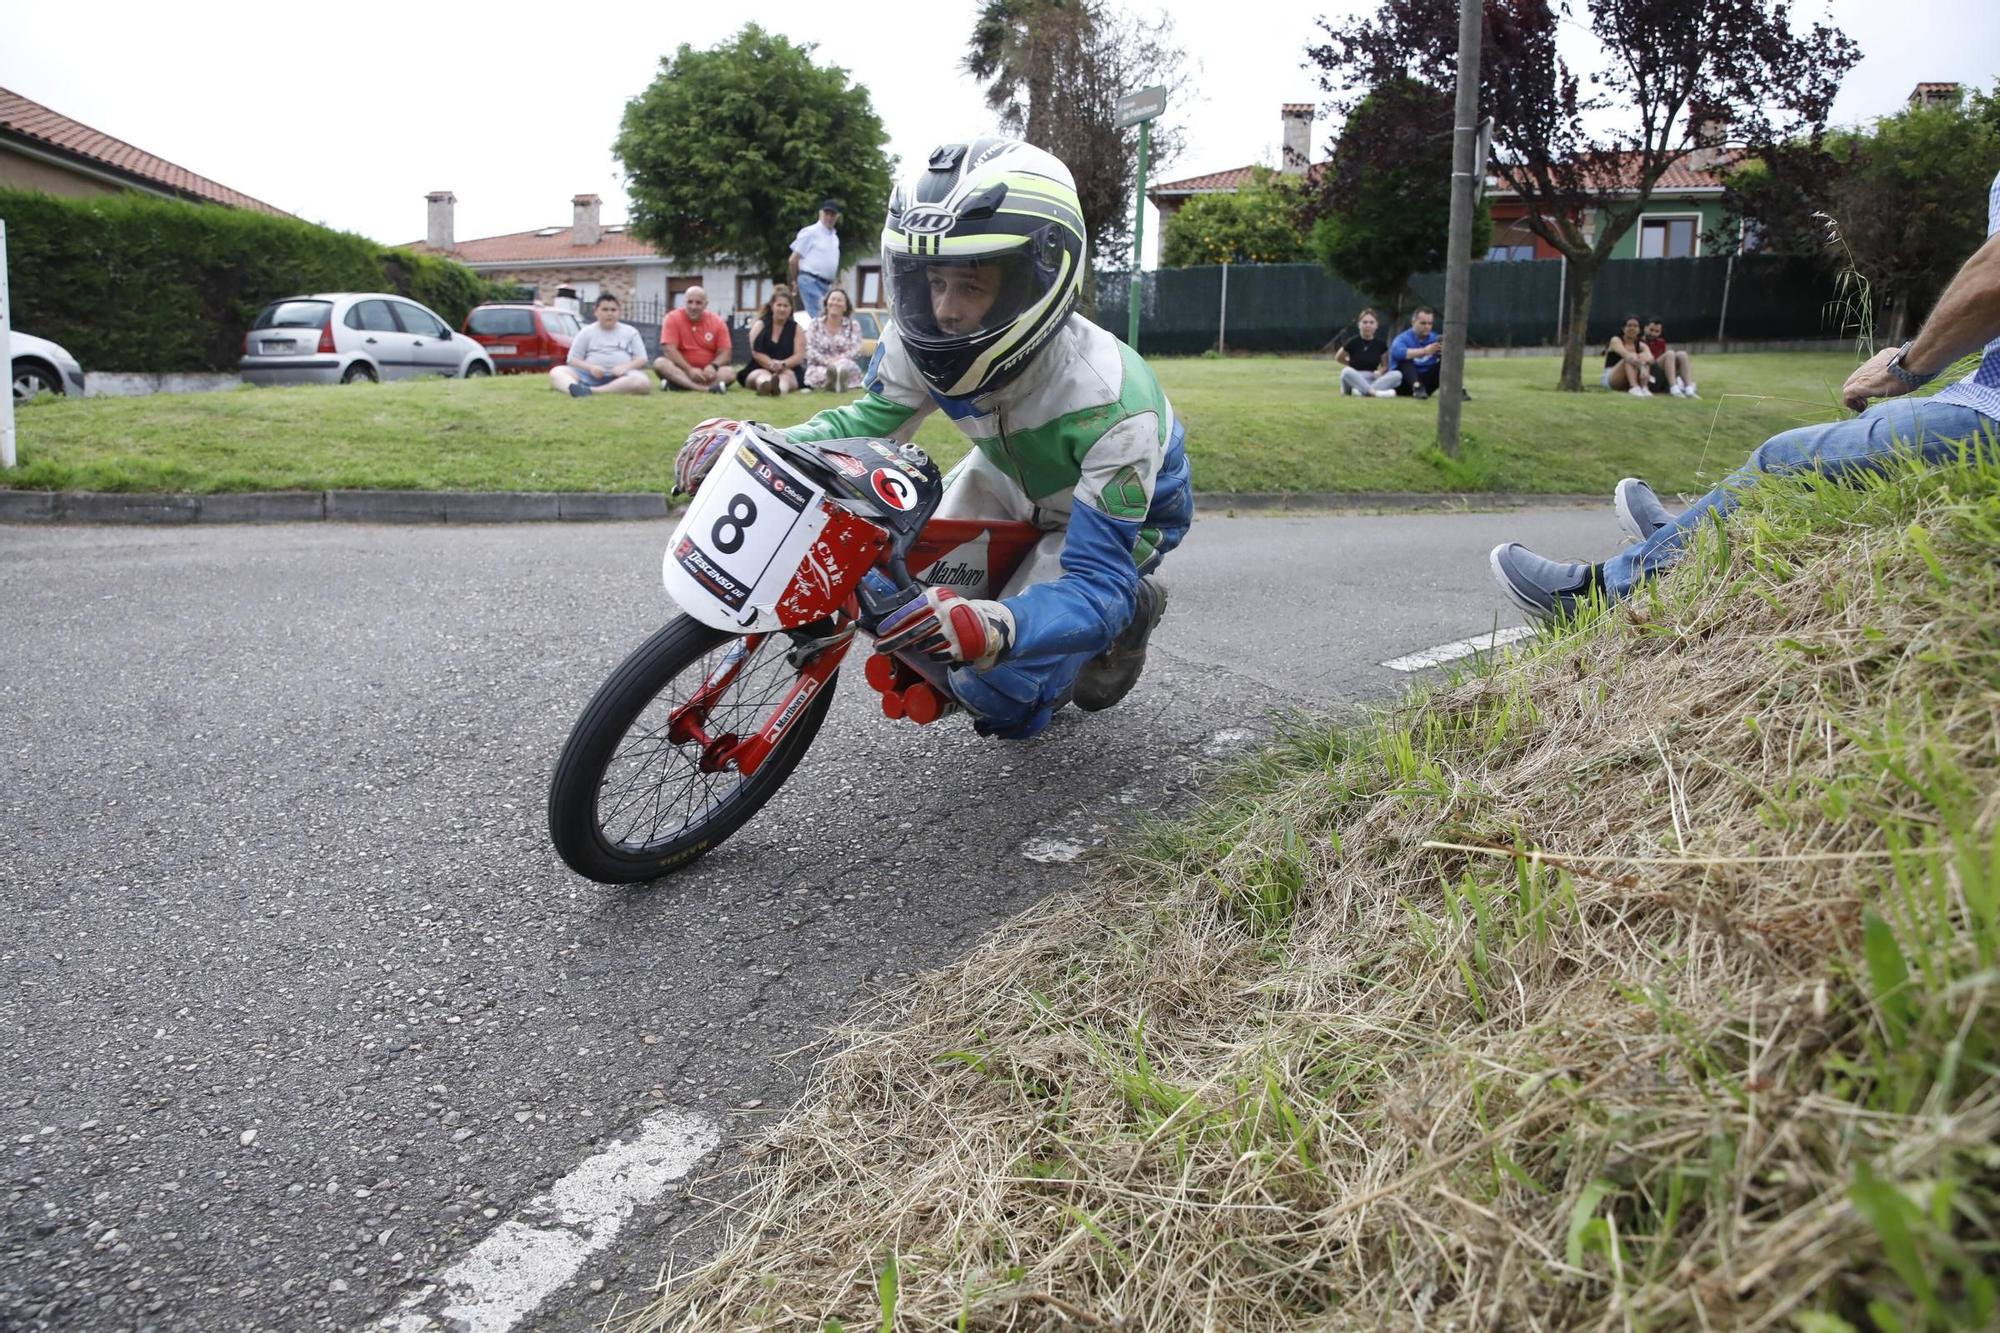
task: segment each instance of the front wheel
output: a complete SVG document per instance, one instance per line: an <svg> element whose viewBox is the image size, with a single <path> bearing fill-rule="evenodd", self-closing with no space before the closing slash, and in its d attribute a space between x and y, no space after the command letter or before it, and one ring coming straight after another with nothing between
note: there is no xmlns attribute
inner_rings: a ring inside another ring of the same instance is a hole
<svg viewBox="0 0 2000 1333"><path fill-rule="evenodd" d="M752 775L703 766L706 746L692 740L675 741L676 714L699 702L701 723L710 738L756 735L800 678L786 656L790 643L782 633L748 641L683 615L670 622L630 655L598 690L571 731L550 782L548 815L552 843L567 866L585 877L610 885L650 880L680 868L721 843L771 799L803 757L825 718L838 676L829 677Z"/></svg>
<svg viewBox="0 0 2000 1333"><path fill-rule="evenodd" d="M462 378L468 379L478 377L485 377L491 375L491 370L486 363L479 361L471 361L464 367Z"/></svg>

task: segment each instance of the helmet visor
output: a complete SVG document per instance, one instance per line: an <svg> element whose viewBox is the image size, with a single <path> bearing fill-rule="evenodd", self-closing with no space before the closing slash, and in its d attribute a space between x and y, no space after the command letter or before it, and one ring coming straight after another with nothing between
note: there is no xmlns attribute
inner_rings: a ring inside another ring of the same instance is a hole
<svg viewBox="0 0 2000 1333"><path fill-rule="evenodd" d="M891 306L896 325L907 335L928 341L970 340L1013 323L1050 293L1056 277L1049 267L1035 263L1027 245L1006 254L963 258L905 255L887 255Z"/></svg>

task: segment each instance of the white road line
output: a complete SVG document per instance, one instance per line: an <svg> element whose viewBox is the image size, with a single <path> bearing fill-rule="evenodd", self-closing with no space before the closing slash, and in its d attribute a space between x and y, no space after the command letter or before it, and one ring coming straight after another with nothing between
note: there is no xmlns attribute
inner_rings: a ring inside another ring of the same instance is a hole
<svg viewBox="0 0 2000 1333"><path fill-rule="evenodd" d="M1501 647L1532 637L1536 631L1530 627L1518 626L1503 629L1470 639L1455 641L1380 663L1385 667L1402 672L1414 672L1483 652L1492 652Z"/></svg>
<svg viewBox="0 0 2000 1333"><path fill-rule="evenodd" d="M443 1327L458 1333L505 1333L553 1292L570 1282L590 1256L607 1246L636 1208L652 1203L721 1142L718 1128L703 1118L671 1110L648 1118L631 1142L614 1142L524 1206L520 1218L503 1223L439 1278L438 1284L419 1291L375 1327L378 1333L423 1333ZM443 1287L445 1305L435 1318L417 1310Z"/></svg>

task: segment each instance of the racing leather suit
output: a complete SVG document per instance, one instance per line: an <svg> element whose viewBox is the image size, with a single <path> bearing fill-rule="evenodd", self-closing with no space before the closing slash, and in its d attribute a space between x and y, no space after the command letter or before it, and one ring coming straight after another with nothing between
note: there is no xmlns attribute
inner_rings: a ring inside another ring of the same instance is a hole
<svg viewBox="0 0 2000 1333"><path fill-rule="evenodd" d="M948 476L938 515L1027 520L1046 530L1055 561L1032 552L1001 599L1014 616L1016 638L1005 659L983 672L960 667L951 674L952 689L981 720L981 729L1017 739L1040 731L1084 664L1105 650L1134 615L1139 580L1184 538L1194 512L1184 433L1155 377L1137 353L1096 325L1074 313L1018 376L993 391L962 400L939 396L917 373L892 327L885 334L865 376L866 395L850 404L828 409L783 433L799 443L865 437L907 441L930 412L941 408L976 447Z"/></svg>

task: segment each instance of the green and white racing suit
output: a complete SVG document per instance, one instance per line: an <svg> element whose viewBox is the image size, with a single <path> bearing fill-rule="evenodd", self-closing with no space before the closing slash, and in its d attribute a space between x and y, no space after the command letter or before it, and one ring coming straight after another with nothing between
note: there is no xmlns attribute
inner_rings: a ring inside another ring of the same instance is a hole
<svg viewBox="0 0 2000 1333"><path fill-rule="evenodd" d="M984 672L961 667L950 676L953 689L990 732L1022 738L1040 730L1084 663L1103 652L1133 617L1139 580L1182 540L1193 518L1193 501L1183 433L1157 380L1136 352L1082 316L1073 314L1017 377L991 392L960 400L935 394L916 371L892 328L886 332L865 377L866 395L850 404L828 409L784 433L797 442L873 437L906 442L929 413L941 408L976 447L948 476L938 515L1030 521L1050 533L1000 594L1015 621L1015 641L1004 660Z"/></svg>

